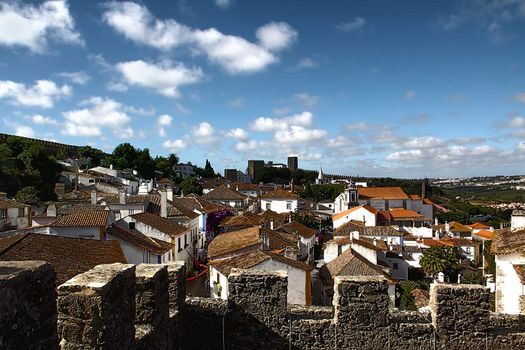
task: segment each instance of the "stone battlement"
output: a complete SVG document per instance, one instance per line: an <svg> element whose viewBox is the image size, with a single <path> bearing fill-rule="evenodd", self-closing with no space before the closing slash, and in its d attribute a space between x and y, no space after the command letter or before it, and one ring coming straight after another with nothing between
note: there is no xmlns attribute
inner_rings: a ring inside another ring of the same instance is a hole
<svg viewBox="0 0 525 350"><path fill-rule="evenodd" d="M142 264L137 266L125 264L100 265L71 279L56 289L54 271L47 262L0 262L0 349L274 349L492 349L525 349L525 325L522 317L490 313L490 294L486 288L472 285L433 285L430 292L430 315L413 312L404 312L388 308L388 282L382 278L336 277L334 287L334 307L286 305L287 277L283 272L268 273L248 271L233 271L229 277L229 297L228 301L205 298L185 298L184 263L161 265Z"/></svg>

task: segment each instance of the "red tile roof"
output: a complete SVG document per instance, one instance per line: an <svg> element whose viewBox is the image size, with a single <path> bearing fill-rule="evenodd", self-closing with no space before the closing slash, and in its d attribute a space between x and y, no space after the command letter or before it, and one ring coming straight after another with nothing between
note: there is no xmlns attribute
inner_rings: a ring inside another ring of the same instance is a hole
<svg viewBox="0 0 525 350"><path fill-rule="evenodd" d="M2 247L0 254L0 260L5 261L12 261L41 260L49 262L53 267L57 275L57 286L76 275L87 271L99 264L122 263L127 262L119 242L115 240L98 240L74 238L52 235L29 233L26 234L18 234L12 237L0 238L0 247ZM8 243L5 244L6 239Z"/></svg>
<svg viewBox="0 0 525 350"><path fill-rule="evenodd" d="M394 220L410 219L411 220L419 220L423 219L423 215L419 214L414 211L402 208L390 208L390 213Z"/></svg>
<svg viewBox="0 0 525 350"><path fill-rule="evenodd" d="M491 240L496 236L496 232L495 231L481 230L477 232L472 234L473 236L477 236L482 238Z"/></svg>
<svg viewBox="0 0 525 350"><path fill-rule="evenodd" d="M248 247L252 247L260 245L260 238L259 240L260 230L258 226L244 229L221 234L220 234L212 240L208 247L208 258L211 259L219 257L222 255L228 254Z"/></svg>
<svg viewBox="0 0 525 350"><path fill-rule="evenodd" d="M360 199L409 199L409 196L405 193L401 187L359 187L358 190L358 194Z"/></svg>
<svg viewBox="0 0 525 350"><path fill-rule="evenodd" d="M247 196L236 191L226 186L220 186L202 196L204 198L208 200L216 200L220 201L223 200L227 201L231 200L236 201L240 200L244 200L248 198Z"/></svg>
<svg viewBox="0 0 525 350"><path fill-rule="evenodd" d="M295 193L293 193L280 188L278 188L274 190L266 193L260 196L260 198L267 199L298 199L299 197L300 196Z"/></svg>
<svg viewBox="0 0 525 350"><path fill-rule="evenodd" d="M17 208L21 209L27 207L27 205L25 205L16 201L17 200L5 199L0 199L0 209L4 209Z"/></svg>
<svg viewBox="0 0 525 350"><path fill-rule="evenodd" d="M168 219L149 213L140 213L138 214L131 215L132 218L159 231L164 233L174 238L184 234L190 229L183 226L175 223Z"/></svg>
<svg viewBox="0 0 525 350"><path fill-rule="evenodd" d="M471 228L474 229L488 229L491 227L478 222L475 223L470 225L466 225L466 226Z"/></svg>
<svg viewBox="0 0 525 350"><path fill-rule="evenodd" d="M123 240L131 244L144 250L152 253L158 255L163 254L169 251L173 248L173 244L147 236L140 232L136 230L129 230L114 224L106 230L107 234L112 236Z"/></svg>
<svg viewBox="0 0 525 350"><path fill-rule="evenodd" d="M289 233L296 233L305 238L309 238L314 237L317 231L313 229L307 227L295 221L290 222L292 223L283 224L282 229Z"/></svg>
<svg viewBox="0 0 525 350"><path fill-rule="evenodd" d="M60 218L56 221L50 224L51 227L104 227L108 224L110 212L106 210L93 210L91 211L82 211L71 214Z"/></svg>

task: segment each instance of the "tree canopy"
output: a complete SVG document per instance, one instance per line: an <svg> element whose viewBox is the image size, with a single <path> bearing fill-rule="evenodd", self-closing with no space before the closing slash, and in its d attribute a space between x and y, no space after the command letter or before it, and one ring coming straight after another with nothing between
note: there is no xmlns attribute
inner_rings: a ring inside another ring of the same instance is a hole
<svg viewBox="0 0 525 350"><path fill-rule="evenodd" d="M190 176L183 180L180 185L180 189L183 194L186 195L193 193L198 195L202 195L202 191L203 189L196 178L192 176Z"/></svg>
<svg viewBox="0 0 525 350"><path fill-rule="evenodd" d="M458 265L458 260L456 255L449 249L445 247L431 247L424 252L420 260L421 267L425 273L435 278L439 272L442 272L450 277L454 273L457 271Z"/></svg>

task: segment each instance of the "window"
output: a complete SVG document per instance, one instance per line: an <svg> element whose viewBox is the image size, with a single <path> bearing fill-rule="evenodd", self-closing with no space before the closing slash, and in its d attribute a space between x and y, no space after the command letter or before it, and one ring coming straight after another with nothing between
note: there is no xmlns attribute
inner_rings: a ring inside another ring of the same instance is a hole
<svg viewBox="0 0 525 350"><path fill-rule="evenodd" d="M0 209L0 218L7 218L7 209Z"/></svg>
<svg viewBox="0 0 525 350"><path fill-rule="evenodd" d="M389 201L387 200L385 200L385 210L389 210Z"/></svg>
<svg viewBox="0 0 525 350"><path fill-rule="evenodd" d="M393 263L393 268L394 270L398 270L398 263Z"/></svg>
<svg viewBox="0 0 525 350"><path fill-rule="evenodd" d="M406 200L403 200L403 201L402 205L405 210L407 208L407 204Z"/></svg>
<svg viewBox="0 0 525 350"><path fill-rule="evenodd" d="M366 205L370 206L371 205L371 201L369 199L366 203Z"/></svg>
<svg viewBox="0 0 525 350"><path fill-rule="evenodd" d="M187 239L187 234L185 234L184 237L184 246L187 247L188 246Z"/></svg>
<svg viewBox="0 0 525 350"><path fill-rule="evenodd" d="M291 210L292 208L292 202L287 202L286 204L286 208L287 210Z"/></svg>
<svg viewBox="0 0 525 350"><path fill-rule="evenodd" d="M18 213L18 217L24 217L24 210L23 208L19 208Z"/></svg>
<svg viewBox="0 0 525 350"><path fill-rule="evenodd" d="M266 210L270 210L271 208L271 203L270 202L266 202L265 210L266 208Z"/></svg>
<svg viewBox="0 0 525 350"><path fill-rule="evenodd" d="M177 242L178 252L182 251L181 241L181 237L178 237Z"/></svg>
<svg viewBox="0 0 525 350"><path fill-rule="evenodd" d="M129 223L128 225L130 230L134 230L135 228L135 222L129 222Z"/></svg>

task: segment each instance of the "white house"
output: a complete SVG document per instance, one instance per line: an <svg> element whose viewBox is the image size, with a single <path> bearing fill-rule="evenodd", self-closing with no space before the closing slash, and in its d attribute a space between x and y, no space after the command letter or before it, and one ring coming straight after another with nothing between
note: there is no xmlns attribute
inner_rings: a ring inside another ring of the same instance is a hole
<svg viewBox="0 0 525 350"><path fill-rule="evenodd" d="M262 210L271 210L275 212L280 213L295 212L297 209L299 196L296 194L279 188L274 190L260 196L260 206Z"/></svg>
<svg viewBox="0 0 525 350"><path fill-rule="evenodd" d="M112 182L123 186L124 190L129 194L136 194L138 191L139 183L139 179L135 175L137 171L133 171L134 174L128 173L121 170L113 169L113 167L108 168L100 166L89 169L87 172L94 175L105 175L107 181Z"/></svg>
<svg viewBox="0 0 525 350"><path fill-rule="evenodd" d="M170 255L169 261L185 261L189 271L193 269L193 262L191 258L196 251L190 229L186 227L177 224L168 219L149 213L140 213L123 218L116 224L120 225L127 225L128 229L136 230L149 237L169 243L173 245Z"/></svg>
<svg viewBox="0 0 525 350"><path fill-rule="evenodd" d="M249 197L234 190L226 186L222 185L205 194L201 197L213 203L230 206L231 207L237 209L237 211L241 213L245 211L249 211Z"/></svg>
<svg viewBox="0 0 525 350"><path fill-rule="evenodd" d="M67 237L105 240L105 231L108 226L114 222L114 218L110 211L104 210L102 206L99 210L80 211L61 217L47 226L42 226L37 228L39 233L44 233Z"/></svg>
<svg viewBox="0 0 525 350"><path fill-rule="evenodd" d="M23 228L31 226L31 207L27 205L20 203L15 200L11 200L6 198L6 193L0 191L0 232L19 228Z"/></svg>
<svg viewBox="0 0 525 350"><path fill-rule="evenodd" d="M149 263L155 264L158 263L167 263L173 261L173 253L172 255L173 244L166 242L144 235L139 230L129 228L129 222L126 228L121 222L121 226L114 224L106 230L106 239L110 240L114 239L119 241L125 256L128 263L132 264Z"/></svg>
<svg viewBox="0 0 525 350"><path fill-rule="evenodd" d="M307 264L280 256L258 250L231 258L214 261L210 261L210 284L211 294L213 298L227 299L229 294L227 278L233 268L246 270L271 272L278 271L286 271L288 276L287 301L289 304L310 305L312 296L311 287L311 269Z"/></svg>
<svg viewBox="0 0 525 350"><path fill-rule="evenodd" d="M358 221L363 222L364 225L369 226L376 226L376 218L377 210L372 207L364 205L353 207L353 208L342 211L336 214L332 215L333 227L335 229L351 221Z"/></svg>

